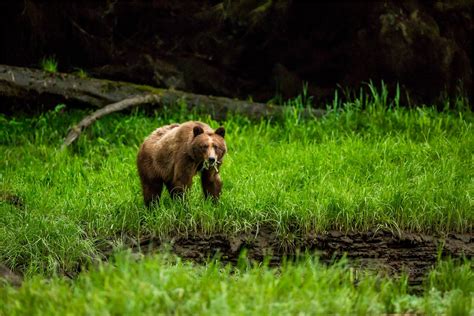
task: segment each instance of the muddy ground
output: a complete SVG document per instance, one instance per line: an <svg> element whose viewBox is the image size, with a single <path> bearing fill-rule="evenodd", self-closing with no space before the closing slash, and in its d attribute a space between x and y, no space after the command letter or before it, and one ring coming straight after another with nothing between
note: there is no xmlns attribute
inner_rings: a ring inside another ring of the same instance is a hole
<svg viewBox="0 0 474 316"><path fill-rule="evenodd" d="M435 236L426 234L402 232L395 233L388 231L350 232L331 231L319 234L311 234L303 238L294 239L286 242L269 228L260 230L232 235L222 234L201 235L197 234L177 237L160 238L151 235L138 238L130 235L120 237L125 246L131 248L134 253L147 254L159 252L165 249L184 259L191 260L200 264L211 258L217 257L221 262L235 264L245 249L248 260L256 262L262 262L266 259L270 266L279 266L284 259L296 259L300 255L306 253L317 255L323 263L330 263L335 259L340 258L345 255L350 259L350 264L356 268L365 268L388 275L397 275L405 271L409 277L409 284L414 291L421 290L422 282L427 273L435 264L439 257L466 258L472 260L474 256L474 233L454 234ZM22 276L0 264L0 284L5 281L18 287L22 282ZM116 251L116 243L111 243L107 245L98 246L105 260ZM73 278L79 274L83 267L79 266L75 273L65 273L65 276Z"/></svg>
<svg viewBox="0 0 474 316"><path fill-rule="evenodd" d="M436 262L439 256L455 258L465 257L472 260L474 253L474 233L456 234L448 234L444 236L435 236L424 234L402 232L394 233L387 231L349 232L330 231L322 234L313 234L293 242L284 242L271 231L263 229L258 232L243 233L232 236L223 234L203 235L191 235L163 240L150 236L142 238L138 241L130 237L126 242L134 250L144 253L157 252L165 246L170 248L172 252L183 258L198 262L202 262L217 255L222 262L236 263L241 253L245 249L249 259L254 261L261 262L266 258L271 266L278 266L284 258L295 258L300 254L306 252L319 255L322 262L329 262L346 254L352 264L392 275L402 272L408 273L410 285L415 287L421 285L423 278Z"/></svg>

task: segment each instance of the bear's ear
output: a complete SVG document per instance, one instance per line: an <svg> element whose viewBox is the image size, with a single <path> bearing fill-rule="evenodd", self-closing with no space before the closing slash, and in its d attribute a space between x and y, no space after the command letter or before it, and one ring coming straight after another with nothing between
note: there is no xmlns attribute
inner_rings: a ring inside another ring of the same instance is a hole
<svg viewBox="0 0 474 316"><path fill-rule="evenodd" d="M215 130L215 134L219 135L224 138L225 136L225 128L221 126L222 127L220 127Z"/></svg>
<svg viewBox="0 0 474 316"><path fill-rule="evenodd" d="M197 127L196 125L193 129L194 138L195 137L203 133L204 133L204 131L202 127L197 125Z"/></svg>

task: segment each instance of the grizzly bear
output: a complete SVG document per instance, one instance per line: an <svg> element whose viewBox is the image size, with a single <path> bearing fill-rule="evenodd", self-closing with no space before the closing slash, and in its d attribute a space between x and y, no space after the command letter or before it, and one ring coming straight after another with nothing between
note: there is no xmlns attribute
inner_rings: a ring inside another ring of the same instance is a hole
<svg viewBox="0 0 474 316"><path fill-rule="evenodd" d="M206 198L218 199L221 192L222 182L218 172L223 158L227 151L226 143L224 139L225 133L224 127L219 127L215 131L205 123L194 121L190 121L180 124L172 124L158 128L145 139L138 152L137 165L142 187L144 202L147 207L154 201L158 201L164 184L173 198L180 197L191 187L193 177L200 171L202 188Z"/></svg>

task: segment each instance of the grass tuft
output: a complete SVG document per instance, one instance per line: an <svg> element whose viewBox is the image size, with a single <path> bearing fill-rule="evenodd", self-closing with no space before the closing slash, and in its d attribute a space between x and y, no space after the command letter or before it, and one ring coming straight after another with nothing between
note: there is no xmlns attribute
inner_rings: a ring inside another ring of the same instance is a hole
<svg viewBox="0 0 474 316"><path fill-rule="evenodd" d="M89 77L89 75L84 69L80 68L76 68L73 73L75 75L82 79Z"/></svg>
<svg viewBox="0 0 474 316"><path fill-rule="evenodd" d="M58 63L56 59L54 57L50 56L49 57L45 57L42 59L40 64L42 69L46 71L51 73L55 73L58 72Z"/></svg>

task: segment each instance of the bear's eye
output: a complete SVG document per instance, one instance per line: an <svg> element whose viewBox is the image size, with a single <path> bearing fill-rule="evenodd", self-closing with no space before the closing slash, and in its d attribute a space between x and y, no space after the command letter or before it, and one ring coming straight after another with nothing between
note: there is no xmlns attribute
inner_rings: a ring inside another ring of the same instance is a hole
<svg viewBox="0 0 474 316"><path fill-rule="evenodd" d="M199 147L203 150L204 150L208 148L208 145L206 144L204 144Z"/></svg>
<svg viewBox="0 0 474 316"><path fill-rule="evenodd" d="M214 151L215 150L219 149L217 148L219 147L215 144L213 144Z"/></svg>

